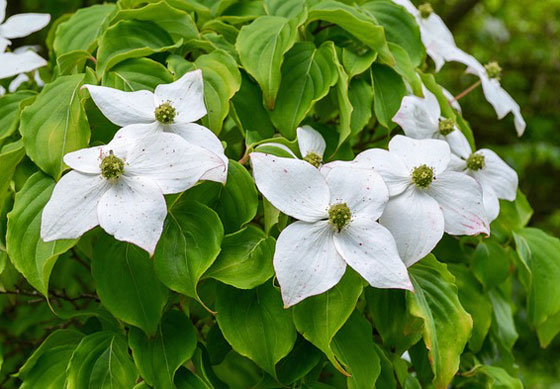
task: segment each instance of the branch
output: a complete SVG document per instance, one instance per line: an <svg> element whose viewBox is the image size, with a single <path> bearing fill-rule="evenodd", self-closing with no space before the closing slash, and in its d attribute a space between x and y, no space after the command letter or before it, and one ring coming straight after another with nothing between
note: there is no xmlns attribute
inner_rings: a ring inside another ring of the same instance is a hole
<svg viewBox="0 0 560 389"><path fill-rule="evenodd" d="M481 0L461 0L446 14L444 19L446 24L450 30L454 30L457 26L466 16Z"/></svg>
<svg viewBox="0 0 560 389"><path fill-rule="evenodd" d="M55 292L50 290L49 295L50 296L57 299L67 300L65 301L73 302L86 299L99 301L97 295L93 294L84 293L79 295L75 297L71 297L63 293ZM17 290L12 290L0 291L0 295L17 295L31 297L43 297L39 292L35 291L28 291L16 289Z"/></svg>

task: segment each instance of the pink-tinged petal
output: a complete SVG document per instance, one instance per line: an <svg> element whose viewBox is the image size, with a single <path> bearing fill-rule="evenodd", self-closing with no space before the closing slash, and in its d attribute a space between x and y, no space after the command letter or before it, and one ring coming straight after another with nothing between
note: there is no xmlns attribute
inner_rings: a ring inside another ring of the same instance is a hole
<svg viewBox="0 0 560 389"><path fill-rule="evenodd" d="M23 73L30 72L46 65L47 61L32 51L28 51L20 54L10 53L0 53L0 79L6 78Z"/></svg>
<svg viewBox="0 0 560 389"><path fill-rule="evenodd" d="M448 171L439 175L425 191L437 201L443 213L445 221L445 232L452 235L476 235L482 233L489 234L488 222L483 204L482 189L479 183L471 177L466 174L457 172Z"/></svg>
<svg viewBox="0 0 560 389"><path fill-rule="evenodd" d="M172 107L176 109L176 114L175 121L179 123L188 123L193 122L201 118L207 114L206 107L204 101L204 88L202 70L196 70L187 73L175 82L168 84L161 84L156 87L155 92L155 104L158 106L166 102L170 103Z"/></svg>
<svg viewBox="0 0 560 389"><path fill-rule="evenodd" d="M341 280L346 268L346 264L335 248L333 237L334 232L325 220L316 223L296 222L291 224L282 231L277 241L273 262L276 274L281 290L283 300L286 308L294 305L308 297L320 294L334 287Z"/></svg>
<svg viewBox="0 0 560 389"><path fill-rule="evenodd" d="M317 131L310 126L303 126L298 128L297 129L297 138L300 152L302 157L306 157L309 153L313 153L319 156L323 157L326 147L326 143L322 135Z"/></svg>
<svg viewBox="0 0 560 389"><path fill-rule="evenodd" d="M417 139L429 139L434 137L439 131L439 125L438 121L440 116L439 104L436 111L428 101L430 95L432 95L429 91L424 90L425 98L421 98L413 95L404 97L399 110L393 118L393 122L397 123L403 130L407 136Z"/></svg>
<svg viewBox="0 0 560 389"><path fill-rule="evenodd" d="M27 13L25 14L20 14L14 15L7 19L0 27L0 35L9 39L22 38L42 29L50 22L50 14Z"/></svg>
<svg viewBox="0 0 560 389"><path fill-rule="evenodd" d="M100 200L109 187L108 182L99 175L84 174L72 171L62 177L56 185L54 190L42 213L41 228L41 238L45 241L51 241L61 239L75 239L99 224L97 214L97 207Z"/></svg>
<svg viewBox="0 0 560 389"><path fill-rule="evenodd" d="M188 142L205 149L213 153L222 160L222 164L209 171L203 175L202 179L225 183L227 178L229 160L225 154L223 145L217 136L212 131L205 127L194 123L178 123L167 126L166 131L179 135Z"/></svg>
<svg viewBox="0 0 560 389"><path fill-rule="evenodd" d="M449 145L452 152L453 153L461 157L466 159L471 154L472 150L470 145L468 141L465 136L456 125L454 130L446 136L441 136Z"/></svg>
<svg viewBox="0 0 560 389"><path fill-rule="evenodd" d="M361 218L353 222L339 233L334 234L335 247L347 264L355 270L374 287L381 288L393 288L413 290L406 266L400 258L395 240L388 230L371 219Z"/></svg>
<svg viewBox="0 0 560 389"><path fill-rule="evenodd" d="M423 191L413 188L411 188L398 196L390 199L380 220L381 225L385 226L392 234L396 242L398 249L401 258L408 267L429 254L441 239L444 231L444 218L441 210L437 202Z"/></svg>
<svg viewBox="0 0 560 389"><path fill-rule="evenodd" d="M278 157L268 154L253 152L250 156L256 185L263 196L282 212L297 219L309 222L317 221L328 217L327 211L329 206L330 194L326 180L317 168L304 161L295 159Z"/></svg>
<svg viewBox="0 0 560 389"><path fill-rule="evenodd" d="M388 188L390 196L395 196L403 192L411 185L410 172L402 159L398 156L390 153L389 151L381 149L370 149L362 152L355 158L354 162L360 166L366 167L373 167L382 177Z"/></svg>
<svg viewBox="0 0 560 389"><path fill-rule="evenodd" d="M473 177L482 184L492 187L498 198L510 201L514 201L516 197L518 185L518 176L515 170L508 165L494 152L488 149L482 149L476 152L485 156L485 167L478 171L472 172Z"/></svg>
<svg viewBox="0 0 560 389"><path fill-rule="evenodd" d="M155 122L155 113L154 98L152 93L146 90L127 92L112 88L92 85L85 85L97 107L101 110L105 117L115 124L123 127L134 124L146 124Z"/></svg>
<svg viewBox="0 0 560 389"><path fill-rule="evenodd" d="M127 177L123 176L109 188L101 198L98 208L99 223L102 228L117 239L135 244L145 250L152 255L163 230L163 224L167 211L165 200L160 188L154 181L141 177Z"/></svg>
<svg viewBox="0 0 560 389"><path fill-rule="evenodd" d="M434 139L426 139L418 140L400 135L396 135L389 143L389 152L397 155L403 159L410 173L415 168L424 164L433 168L435 175L445 171L449 163L451 156L449 145L445 141Z"/></svg>
<svg viewBox="0 0 560 389"><path fill-rule="evenodd" d="M184 191L195 185L205 173L217 167L226 170L221 159L215 154L203 148L189 143L178 135L170 133L163 133L155 135L144 137L137 140L129 150L125 163L125 176L137 176L149 179L158 184L164 194L176 193Z"/></svg>
<svg viewBox="0 0 560 389"><path fill-rule="evenodd" d="M330 203L335 204L346 203L353 215L353 219L359 216L375 221L380 217L389 198L388 189L381 176L372 169L344 166L338 166L331 169L325 176L330 190Z"/></svg>

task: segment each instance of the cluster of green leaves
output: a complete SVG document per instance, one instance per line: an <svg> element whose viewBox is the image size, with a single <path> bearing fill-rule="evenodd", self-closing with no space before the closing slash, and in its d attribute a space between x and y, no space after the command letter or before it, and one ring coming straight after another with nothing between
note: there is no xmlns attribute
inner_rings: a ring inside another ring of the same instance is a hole
<svg viewBox="0 0 560 389"><path fill-rule="evenodd" d="M27 86L0 99L0 303L1 387L104 388L282 388L353 388L486 387L522 387L512 350L519 334L513 317L519 309L527 313L524 325L535 331L543 348L560 332L560 240L526 226L533 212L521 192L515 203L502 202L502 215L492 224L491 238L445 238L433 253L409 269L417 293L372 288L350 269L336 288L284 310L272 267L275 239L289 220L258 195L245 158L255 146L273 139L293 148L296 126L310 123L325 136L329 158L349 159L368 146L385 146L395 125L391 121L409 87L420 95L422 82L437 95L446 117L457 117L462 130L474 142L469 126L449 105L431 74L424 73L426 56L415 21L404 9L384 0L350 2L331 0L120 0L115 4L94 5L54 20L48 35L49 68L41 73L48 84L38 93ZM182 194L168 197L168 213L163 233L153 258L135 246L115 240L97 228L78 240L43 243L39 235L42 209L66 167L62 161L64 153L111 140L117 128L105 119L81 86L88 82L134 92L170 82L193 69L203 70L208 116L201 121L224 141L230 161L227 185L205 182ZM410 360L400 357L407 350Z"/></svg>

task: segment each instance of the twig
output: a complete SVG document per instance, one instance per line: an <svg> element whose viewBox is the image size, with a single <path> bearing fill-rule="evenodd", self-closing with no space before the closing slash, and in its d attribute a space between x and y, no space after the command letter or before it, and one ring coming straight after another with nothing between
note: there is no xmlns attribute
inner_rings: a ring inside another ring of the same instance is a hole
<svg viewBox="0 0 560 389"><path fill-rule="evenodd" d="M95 300L98 301L97 295L93 294L84 293L79 295L75 297L71 297L65 294L66 293L62 294L58 292L50 291L49 296L59 299L65 300L71 302L73 302L85 299ZM13 290L0 291L0 295L18 295L32 297L43 297L39 292L35 291L26 291L17 289Z"/></svg>
<svg viewBox="0 0 560 389"><path fill-rule="evenodd" d="M479 79L478 81L466 89L458 95L451 101L449 102L451 103L459 100L467 95L475 89L480 85L481 85L481 81Z"/></svg>

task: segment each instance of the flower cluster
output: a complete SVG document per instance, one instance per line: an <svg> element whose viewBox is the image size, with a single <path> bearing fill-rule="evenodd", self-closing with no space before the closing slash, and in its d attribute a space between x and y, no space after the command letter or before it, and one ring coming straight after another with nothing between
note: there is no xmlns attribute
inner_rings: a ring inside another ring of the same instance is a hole
<svg viewBox="0 0 560 389"><path fill-rule="evenodd" d="M133 243L153 254L162 231L167 211L164 195L182 192L192 187L200 180L209 180L226 183L228 161L220 141L210 130L193 122L207 115L203 97L203 78L200 69L186 74L175 82L157 87L154 94L148 91L125 92L102 86L86 85L95 103L109 120L122 127L115 135L112 141L106 145L79 150L65 155L64 162L74 170L63 176L56 186L53 193L42 214L41 235L44 241L76 238L98 225L117 239Z"/></svg>
<svg viewBox="0 0 560 389"><path fill-rule="evenodd" d="M47 62L35 52L36 48L29 46L24 46L14 50L13 52L5 52L11 44L10 39L21 38L44 28L50 21L50 14L39 14L31 13L14 15L5 20L7 0L0 0L0 79L6 78L21 74L22 76L16 79L14 83L10 85L10 92L18 88L16 87L28 78L24 73L33 71L47 64ZM0 95L6 93L1 86Z"/></svg>

